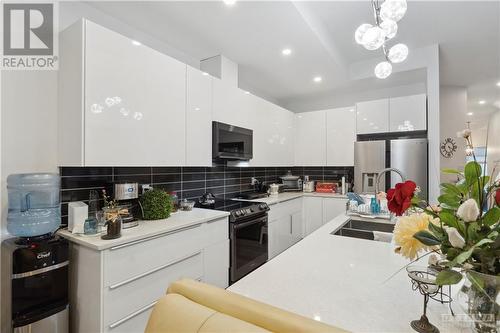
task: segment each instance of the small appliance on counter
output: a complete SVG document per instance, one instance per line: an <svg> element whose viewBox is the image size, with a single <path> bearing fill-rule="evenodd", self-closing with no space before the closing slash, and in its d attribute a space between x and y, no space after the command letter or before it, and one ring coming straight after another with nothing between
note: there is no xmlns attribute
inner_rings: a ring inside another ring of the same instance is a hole
<svg viewBox="0 0 500 333"><path fill-rule="evenodd" d="M284 191L301 191L303 190L303 186L301 178L298 176L293 176L290 170L288 170L287 174L282 176L280 176L280 178L284 186Z"/></svg>
<svg viewBox="0 0 500 333"><path fill-rule="evenodd" d="M311 193L315 191L315 183L314 181L306 180L303 185L303 191L307 193Z"/></svg>
<svg viewBox="0 0 500 333"><path fill-rule="evenodd" d="M318 182L316 185L316 192L323 193L336 193L337 185L336 183L330 182Z"/></svg>
<svg viewBox="0 0 500 333"><path fill-rule="evenodd" d="M136 182L125 182L121 183L114 183L114 199L117 201L122 213L120 215L122 223L122 228L125 229L133 227L138 226L138 220L135 216L140 216L139 195L139 184Z"/></svg>

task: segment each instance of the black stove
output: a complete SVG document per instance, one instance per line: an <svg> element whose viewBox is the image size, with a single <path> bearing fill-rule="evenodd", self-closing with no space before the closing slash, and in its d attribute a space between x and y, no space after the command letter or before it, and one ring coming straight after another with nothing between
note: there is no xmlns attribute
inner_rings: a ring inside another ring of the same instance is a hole
<svg viewBox="0 0 500 333"><path fill-rule="evenodd" d="M204 204L197 202L194 207L200 208L211 209L215 210L226 211L230 213L229 221L232 223L237 223L242 220L246 220L249 218L254 217L260 215L266 214L269 209L268 204L260 202L244 201L231 200L215 199L214 203L208 204Z"/></svg>
<svg viewBox="0 0 500 333"><path fill-rule="evenodd" d="M225 211L229 212L230 264L229 280L231 284L237 281L241 278L266 262L268 258L268 214L269 208L267 204L260 202L229 200L216 199L212 194L205 194L194 206L201 208Z"/></svg>

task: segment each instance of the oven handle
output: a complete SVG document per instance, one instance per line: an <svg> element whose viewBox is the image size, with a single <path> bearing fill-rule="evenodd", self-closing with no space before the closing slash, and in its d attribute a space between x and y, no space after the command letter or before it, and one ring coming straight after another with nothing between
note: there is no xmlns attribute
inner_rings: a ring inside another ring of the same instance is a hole
<svg viewBox="0 0 500 333"><path fill-rule="evenodd" d="M267 215L266 217L262 217L258 219L249 221L244 223L238 224L233 224L233 228L236 230L246 227L250 225L256 224L264 222L267 222Z"/></svg>

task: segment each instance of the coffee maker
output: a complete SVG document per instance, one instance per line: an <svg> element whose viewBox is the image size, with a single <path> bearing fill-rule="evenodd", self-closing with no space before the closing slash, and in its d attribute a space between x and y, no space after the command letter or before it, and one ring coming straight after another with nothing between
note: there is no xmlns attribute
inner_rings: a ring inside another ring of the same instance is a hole
<svg viewBox="0 0 500 333"><path fill-rule="evenodd" d="M114 183L114 198L118 205L120 209L128 211L126 213L119 214L122 220L122 228L124 229L133 227L138 226L138 220L135 216L140 216L139 195L139 186L137 182L124 182L120 183Z"/></svg>

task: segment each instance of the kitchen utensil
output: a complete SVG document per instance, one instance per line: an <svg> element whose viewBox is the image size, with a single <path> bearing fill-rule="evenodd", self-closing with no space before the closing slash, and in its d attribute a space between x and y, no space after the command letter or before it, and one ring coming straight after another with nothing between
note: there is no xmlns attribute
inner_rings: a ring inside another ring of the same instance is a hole
<svg viewBox="0 0 500 333"><path fill-rule="evenodd" d="M185 199L181 201L180 200L179 206L180 210L185 211L191 211L193 208L195 204L195 201L192 201Z"/></svg>
<svg viewBox="0 0 500 333"><path fill-rule="evenodd" d="M272 195L278 195L279 191L279 187L278 185L273 183L269 187L269 194Z"/></svg>
<svg viewBox="0 0 500 333"><path fill-rule="evenodd" d="M305 181L303 187L303 191L309 193L314 192L315 188L315 182L313 181Z"/></svg>

